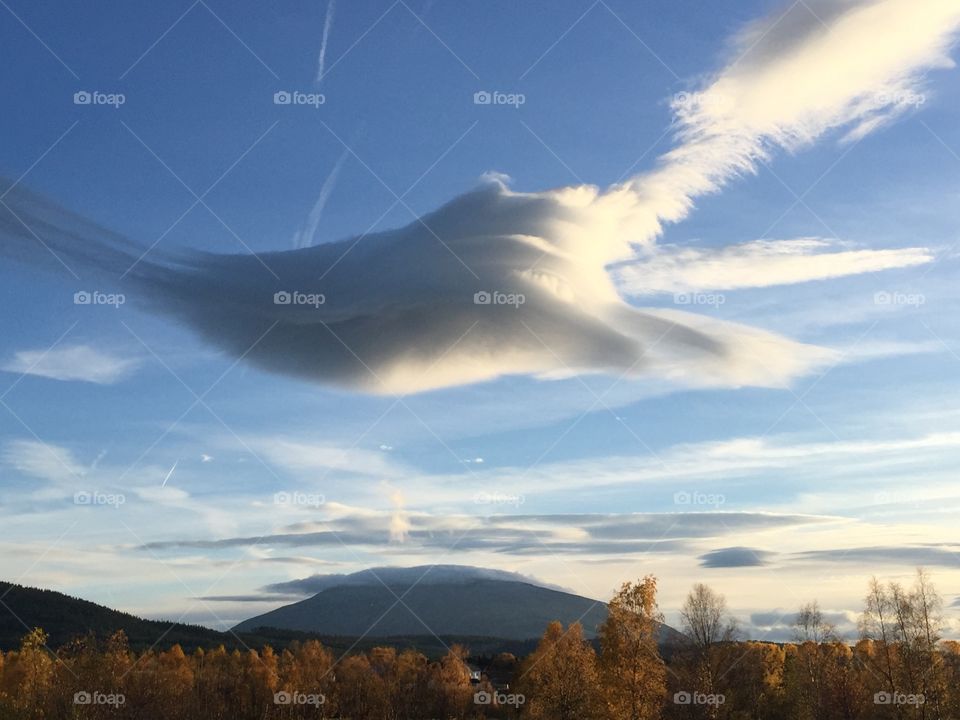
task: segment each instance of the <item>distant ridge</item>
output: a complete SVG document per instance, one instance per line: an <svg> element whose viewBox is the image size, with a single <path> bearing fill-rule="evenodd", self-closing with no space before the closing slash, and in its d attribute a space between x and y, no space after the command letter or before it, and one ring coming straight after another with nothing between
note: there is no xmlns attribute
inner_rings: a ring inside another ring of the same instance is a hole
<svg viewBox="0 0 960 720"><path fill-rule="evenodd" d="M78 637L92 634L102 640L119 630L125 631L132 647L143 648L159 643L162 648L178 643L186 647L215 646L235 639L223 633L200 626L145 619L55 591L28 587L0 581L0 649L10 650L19 647L20 640L32 627L40 627L49 635L48 647L56 648Z"/></svg>

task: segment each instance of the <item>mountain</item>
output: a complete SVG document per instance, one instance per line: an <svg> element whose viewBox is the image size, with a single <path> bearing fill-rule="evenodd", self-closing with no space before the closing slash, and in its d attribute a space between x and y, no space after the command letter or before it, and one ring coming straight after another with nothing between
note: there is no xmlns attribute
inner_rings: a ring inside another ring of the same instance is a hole
<svg viewBox="0 0 960 720"><path fill-rule="evenodd" d="M18 648L23 635L36 626L48 633L48 647L54 649L91 634L101 641L123 629L133 650L164 649L179 643L188 653L197 647L212 648L222 644L228 649L260 648L268 644L277 649L314 637L336 652L364 651L380 645L417 649L431 657L438 657L453 643L465 644L474 654L491 655L507 651L522 657L532 651L548 623L556 619L568 624L579 619L590 638L606 616L605 604L537 583L515 573L458 566L380 568L347 575L318 576L266 587L264 591L292 596L316 593L311 597L245 621L227 633L200 626L145 619L58 592L0 581L0 652ZM660 642L676 637L677 632L663 625ZM395 594L404 600L397 604Z"/></svg>
<svg viewBox="0 0 960 720"><path fill-rule="evenodd" d="M200 648L210 649L222 645L229 650L262 649L266 644L278 650L294 643L316 638L339 656L349 652L368 652L374 647L386 645L400 649L415 648L434 660L441 657L449 646L457 643L468 646L475 654L493 656L504 651L522 656L534 651L535 643L480 637L435 637L422 630L411 636L400 636L387 639L335 637L289 630L272 629L264 632L242 633L219 632L205 627L144 619L54 591L22 586L0 581L0 652L19 649L23 636L31 629L38 626L48 633L47 646L54 651L78 638L85 638L92 634L101 642L118 630L125 631L131 648L140 651L152 648L162 651L177 643L187 652Z"/></svg>
<svg viewBox="0 0 960 720"><path fill-rule="evenodd" d="M54 649L77 637L92 634L103 640L117 630L124 630L133 648L145 648L157 643L163 648L179 642L183 647L214 646L236 639L205 627L162 621L147 620L58 592L22 586L0 581L0 650L19 648L20 640L31 628L40 627L49 635L48 646Z"/></svg>
<svg viewBox="0 0 960 720"><path fill-rule="evenodd" d="M276 592L320 591L313 596L243 621L232 629L236 632L248 632L271 627L334 636L388 637L435 634L441 636L476 636L521 640L541 637L549 621L558 620L565 624L580 621L587 637L594 637L607 612L605 603L539 584L521 575L478 568L448 565L407 568L378 568L350 575L322 576L268 586L265 590ZM664 626L666 634L676 632Z"/></svg>

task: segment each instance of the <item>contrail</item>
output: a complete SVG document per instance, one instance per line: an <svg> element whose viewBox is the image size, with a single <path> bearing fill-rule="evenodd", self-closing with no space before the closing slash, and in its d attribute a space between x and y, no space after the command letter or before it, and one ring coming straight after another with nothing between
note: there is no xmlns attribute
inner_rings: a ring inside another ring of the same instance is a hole
<svg viewBox="0 0 960 720"><path fill-rule="evenodd" d="M315 236L326 204L336 184L340 171L350 151L344 150L322 185L318 198L310 212L306 223L295 234L293 240L293 248L299 248L311 247L314 243Z"/></svg>
<svg viewBox="0 0 960 720"><path fill-rule="evenodd" d="M167 474L161 486L161 487L165 487L167 482L172 475L176 468L179 461L179 458L173 465Z"/></svg>
<svg viewBox="0 0 960 720"><path fill-rule="evenodd" d="M327 7L318 59L318 67L315 81L318 83L322 80L325 70L325 57L327 49L329 35L333 19L335 7L335 0L330 0Z"/></svg>

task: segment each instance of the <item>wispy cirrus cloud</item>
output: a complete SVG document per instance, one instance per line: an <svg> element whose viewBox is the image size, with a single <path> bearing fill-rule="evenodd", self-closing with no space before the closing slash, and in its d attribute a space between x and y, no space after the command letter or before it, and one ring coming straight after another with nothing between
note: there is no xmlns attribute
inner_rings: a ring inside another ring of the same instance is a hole
<svg viewBox="0 0 960 720"><path fill-rule="evenodd" d="M877 250L852 248L835 240L811 237L782 240L756 240L740 244L711 248L664 245L654 247L648 256L618 267L616 275L623 291L632 295L647 295L779 286L915 266L932 262L935 256L930 249L919 247Z"/></svg>
<svg viewBox="0 0 960 720"><path fill-rule="evenodd" d="M118 382L130 376L142 362L139 358L123 356L84 344L77 344L49 349L25 350L15 352L0 368L8 372L29 375L63 381L79 381L105 385Z"/></svg>
<svg viewBox="0 0 960 720"><path fill-rule="evenodd" d="M5 464L28 476L57 483L63 483L86 475L89 469L78 460L70 449L49 443L25 439L10 440L4 445L0 457Z"/></svg>

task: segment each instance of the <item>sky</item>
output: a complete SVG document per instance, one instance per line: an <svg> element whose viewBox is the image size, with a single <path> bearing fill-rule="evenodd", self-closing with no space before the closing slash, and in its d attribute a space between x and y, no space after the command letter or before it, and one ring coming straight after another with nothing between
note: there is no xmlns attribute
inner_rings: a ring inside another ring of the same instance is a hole
<svg viewBox="0 0 960 720"><path fill-rule="evenodd" d="M954 0L799 0L795 2L452 2L445 0L334 2L33 3L0 1L0 88L9 108L0 119L0 578L61 591L138 614L223 628L282 604L272 585L373 567L463 564L514 572L603 601L625 580L658 575L661 607L671 623L693 582L721 591L749 637L785 639L792 611L815 597L851 638L870 576L909 583L916 566L926 567L944 598L953 636L960 632L960 483L958 220L960 216L960 74L955 67L960 11Z"/></svg>

